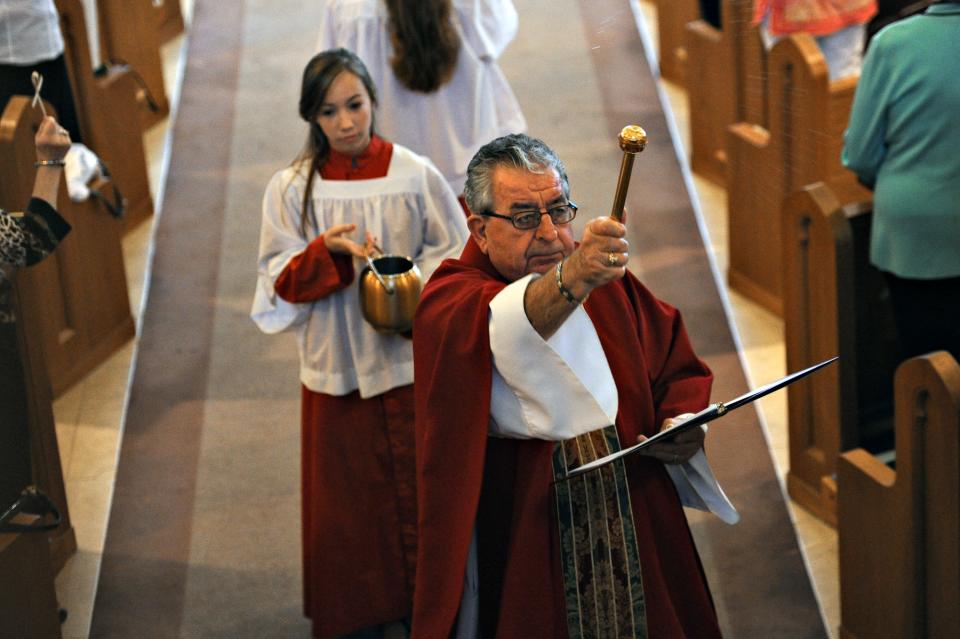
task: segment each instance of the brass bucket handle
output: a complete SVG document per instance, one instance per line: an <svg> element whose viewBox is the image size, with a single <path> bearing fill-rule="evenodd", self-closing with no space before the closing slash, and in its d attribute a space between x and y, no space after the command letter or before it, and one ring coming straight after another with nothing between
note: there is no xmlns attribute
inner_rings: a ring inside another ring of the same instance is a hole
<svg viewBox="0 0 960 639"><path fill-rule="evenodd" d="M375 265L369 253L366 254L366 259L368 266L379 282L384 288L388 294L393 295L395 291L395 286L393 282L387 282L382 276ZM373 247L382 255L384 255L382 249L374 243Z"/></svg>

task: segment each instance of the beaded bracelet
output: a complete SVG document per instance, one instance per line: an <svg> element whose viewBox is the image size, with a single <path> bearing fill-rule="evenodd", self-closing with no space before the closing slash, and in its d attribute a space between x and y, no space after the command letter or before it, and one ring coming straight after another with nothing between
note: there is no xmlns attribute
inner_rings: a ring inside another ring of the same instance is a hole
<svg viewBox="0 0 960 639"><path fill-rule="evenodd" d="M46 160L39 160L34 163L34 167L51 166L64 166L66 163L65 159L50 159Z"/></svg>
<svg viewBox="0 0 960 639"><path fill-rule="evenodd" d="M576 305L580 304L586 300L586 296L583 300L576 299L568 289L564 285L562 281L562 267L565 260L561 260L557 265L555 272L557 287L562 296L570 303Z"/></svg>

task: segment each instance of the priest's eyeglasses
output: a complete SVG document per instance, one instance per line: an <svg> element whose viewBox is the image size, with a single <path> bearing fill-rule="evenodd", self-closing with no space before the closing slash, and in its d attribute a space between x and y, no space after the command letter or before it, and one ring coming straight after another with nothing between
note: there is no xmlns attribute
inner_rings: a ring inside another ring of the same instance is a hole
<svg viewBox="0 0 960 639"><path fill-rule="evenodd" d="M522 230L529 230L539 227L542 215L549 215L553 224L558 225L569 223L575 218L578 207L574 202L570 201L566 203L554 206L548 209L530 210L523 210L510 215L499 214L491 211L484 211L481 215L503 219L511 221L515 228Z"/></svg>

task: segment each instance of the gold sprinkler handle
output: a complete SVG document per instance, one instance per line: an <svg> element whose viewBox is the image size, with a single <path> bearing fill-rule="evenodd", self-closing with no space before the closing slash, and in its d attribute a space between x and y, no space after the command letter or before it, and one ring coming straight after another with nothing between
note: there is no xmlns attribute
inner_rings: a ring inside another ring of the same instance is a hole
<svg viewBox="0 0 960 639"><path fill-rule="evenodd" d="M641 127L636 125L628 125L622 129L618 137L619 145L624 153L614 199L611 217L619 222L623 222L623 210L628 189L635 155L645 148L647 141L647 135Z"/></svg>

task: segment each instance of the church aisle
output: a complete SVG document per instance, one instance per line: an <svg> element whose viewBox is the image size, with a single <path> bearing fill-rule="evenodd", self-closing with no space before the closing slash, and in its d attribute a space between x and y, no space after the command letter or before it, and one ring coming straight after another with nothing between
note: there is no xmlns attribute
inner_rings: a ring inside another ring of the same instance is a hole
<svg viewBox="0 0 960 639"><path fill-rule="evenodd" d="M152 636L307 637L308 625L300 613L299 498L299 407L293 339L262 336L247 317L253 287L262 190L273 171L287 163L301 146L304 129L296 115L299 72L313 50L317 8L290 0L253 0L229 5L198 0L163 220L157 231L157 256L132 393L91 636ZM747 383L715 289L705 302L686 281L713 286L711 274L685 190L664 191L664 184L677 178L679 166L666 167L673 150L653 92L633 86L622 72L647 73L629 1L517 0L522 30L501 61L530 122L530 131L554 146L567 164L575 197L586 214L577 223L608 211L620 157L614 134L632 118L647 128L655 145L638 158L631 195L632 270L684 310L698 346L715 370L734 371L717 382L714 400L726 399ZM747 519L735 529L692 513L691 519L728 636L825 636L772 464L754 414L711 431L711 450L721 481L733 481L732 499ZM759 451L742 470L733 454L724 452L727 431L744 434ZM752 557L728 556L730 547L755 551ZM746 484L756 469L763 479L754 487ZM768 625L774 617L787 618L784 628ZM740 539L747 528L766 534Z"/></svg>

